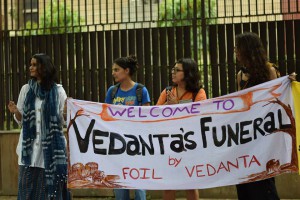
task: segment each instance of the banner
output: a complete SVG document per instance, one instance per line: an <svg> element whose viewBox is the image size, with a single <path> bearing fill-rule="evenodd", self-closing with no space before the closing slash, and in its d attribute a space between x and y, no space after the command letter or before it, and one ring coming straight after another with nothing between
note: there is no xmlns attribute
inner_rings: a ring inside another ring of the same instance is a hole
<svg viewBox="0 0 300 200"><path fill-rule="evenodd" d="M192 189L209 188L250 182L264 179L288 172L298 172L298 164L296 138L296 127L294 103L290 80L286 76L257 86L224 96L199 102L173 105L157 106L121 106L71 99L67 101L68 113L68 127L69 163L68 188L134 188L154 190L175 189Z"/></svg>

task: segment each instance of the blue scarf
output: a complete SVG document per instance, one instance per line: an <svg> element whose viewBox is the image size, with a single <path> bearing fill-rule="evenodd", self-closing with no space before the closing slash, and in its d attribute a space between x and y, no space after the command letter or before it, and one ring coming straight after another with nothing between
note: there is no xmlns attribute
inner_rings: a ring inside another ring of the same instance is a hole
<svg viewBox="0 0 300 200"><path fill-rule="evenodd" d="M22 124L23 128L22 158L22 161L25 166L31 166L31 159L33 143L36 137L36 122L35 101L37 97L43 100L41 108L41 136L44 159L46 186L47 194L54 199L56 195L55 195L62 182L66 182L67 172L67 165L66 146L62 126L63 119L61 117L59 113L59 109L57 85L55 83L50 90L44 90L38 82L32 79L28 82L30 88L26 96L24 104L24 111Z"/></svg>

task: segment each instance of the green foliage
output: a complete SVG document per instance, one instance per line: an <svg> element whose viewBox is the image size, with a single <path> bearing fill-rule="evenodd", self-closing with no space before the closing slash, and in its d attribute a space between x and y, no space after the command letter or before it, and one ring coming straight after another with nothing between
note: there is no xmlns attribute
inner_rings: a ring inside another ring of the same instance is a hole
<svg viewBox="0 0 300 200"><path fill-rule="evenodd" d="M72 12L70 8L63 3L59 3L58 5L56 1L51 1L44 11L46 13L40 13L39 16L39 24L35 23L36 22L33 23L30 21L27 22L25 27L28 31L25 31L25 35L30 35L51 34L66 33L75 32L79 32L81 31L80 26L80 24L83 24L84 20L82 17L79 17L78 12L74 11Z"/></svg>
<svg viewBox="0 0 300 200"><path fill-rule="evenodd" d="M158 26L163 27L181 26L192 25L192 19L194 18L193 11L193 0L162 0L159 6L159 19ZM211 24L215 22L212 18L216 17L216 0L205 0L205 17L207 20L207 24ZM197 19L201 19L201 0L196 0L197 6Z"/></svg>

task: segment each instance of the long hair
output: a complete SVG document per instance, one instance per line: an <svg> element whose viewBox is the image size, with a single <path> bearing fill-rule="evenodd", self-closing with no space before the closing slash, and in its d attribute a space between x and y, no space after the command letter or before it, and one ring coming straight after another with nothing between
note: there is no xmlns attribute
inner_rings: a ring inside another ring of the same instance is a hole
<svg viewBox="0 0 300 200"><path fill-rule="evenodd" d="M33 55L32 58L35 58L37 62L37 70L40 76L41 80L41 82L40 83L43 88L47 90L50 90L53 85L57 82L57 78L56 69L50 57L47 55L43 53L40 53Z"/></svg>
<svg viewBox="0 0 300 200"><path fill-rule="evenodd" d="M236 36L236 48L239 53L240 56L240 60L241 64L245 67L250 76L249 80L251 83L251 85L256 85L270 80L270 73L269 69L267 65L267 57L266 52L261 40L257 34L250 32L246 32Z"/></svg>
<svg viewBox="0 0 300 200"><path fill-rule="evenodd" d="M183 68L184 76L184 80L183 80L186 84L186 91L191 92L194 94L197 94L198 92L202 87L202 85L200 81L200 75L197 63L192 59L190 58L180 58L174 65L174 66L177 64L182 64Z"/></svg>
<svg viewBox="0 0 300 200"><path fill-rule="evenodd" d="M136 57L135 55L131 55L127 57L121 57L114 60L114 63L123 68L123 69L127 69L128 67L129 71L129 75L131 76L134 75L134 74L137 70L138 66L138 62Z"/></svg>

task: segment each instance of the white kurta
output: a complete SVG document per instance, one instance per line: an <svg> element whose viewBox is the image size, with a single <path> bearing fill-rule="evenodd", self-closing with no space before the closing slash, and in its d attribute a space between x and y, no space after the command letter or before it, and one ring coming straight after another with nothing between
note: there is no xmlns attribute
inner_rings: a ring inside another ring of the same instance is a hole
<svg viewBox="0 0 300 200"><path fill-rule="evenodd" d="M33 148L32 146L33 153L31 157L31 166L33 167L37 167L44 168L44 158L42 148L41 133L41 120L41 112L42 112L41 108L43 100L39 99L41 98L36 97L35 103L36 121L36 138L33 143ZM21 88L17 104L18 111L23 115L24 111L24 104L27 93L29 90L29 85L27 84ZM62 86L58 84L58 94L59 102L58 108L62 118L63 118L63 113L64 103L67 97L65 91ZM21 165L25 165L21 162L23 134L23 129L21 128L21 132L19 138L19 140L16 151L18 156L18 164ZM16 117L14 117L17 122L21 127L22 122L17 120Z"/></svg>

